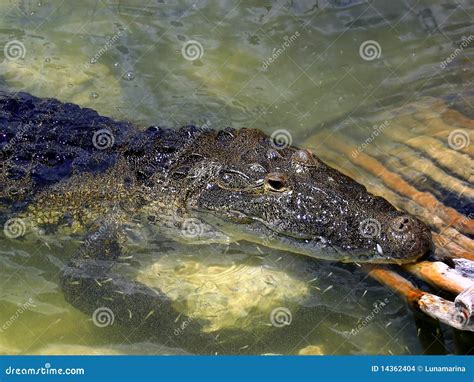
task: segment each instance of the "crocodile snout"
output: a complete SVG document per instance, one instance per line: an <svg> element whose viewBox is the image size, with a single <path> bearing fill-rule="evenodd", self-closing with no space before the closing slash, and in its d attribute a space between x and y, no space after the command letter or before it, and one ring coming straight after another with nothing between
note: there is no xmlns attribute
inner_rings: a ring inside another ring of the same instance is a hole
<svg viewBox="0 0 474 382"><path fill-rule="evenodd" d="M428 226L413 216L407 215L402 215L394 218L389 222L387 236L394 258L408 258L410 257L415 260L431 251L433 244L430 230Z"/></svg>
<svg viewBox="0 0 474 382"><path fill-rule="evenodd" d="M397 217L391 221L390 226L391 230L392 230L397 233L401 233L405 232L414 228L416 224L416 220L412 217L407 215Z"/></svg>

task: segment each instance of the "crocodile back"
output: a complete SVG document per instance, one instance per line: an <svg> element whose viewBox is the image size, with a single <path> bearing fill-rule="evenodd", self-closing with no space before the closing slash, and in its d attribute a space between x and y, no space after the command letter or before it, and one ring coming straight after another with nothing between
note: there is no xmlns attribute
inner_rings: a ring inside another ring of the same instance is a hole
<svg viewBox="0 0 474 382"><path fill-rule="evenodd" d="M53 99L40 99L25 93L12 94L0 91L0 205L16 208L20 208L39 190L69 177L74 173L103 171L114 165L121 147L136 133L134 128L129 122L117 122L109 118L100 116L96 111Z"/></svg>

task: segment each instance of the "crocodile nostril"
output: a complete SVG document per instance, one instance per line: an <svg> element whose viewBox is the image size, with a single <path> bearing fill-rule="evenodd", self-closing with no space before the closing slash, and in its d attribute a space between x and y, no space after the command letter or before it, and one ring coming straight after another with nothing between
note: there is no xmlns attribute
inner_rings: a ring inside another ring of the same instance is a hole
<svg viewBox="0 0 474 382"><path fill-rule="evenodd" d="M396 232L400 233L405 232L411 228L412 228L413 222L413 221L410 217L406 216L401 216L394 219L391 224L391 229Z"/></svg>

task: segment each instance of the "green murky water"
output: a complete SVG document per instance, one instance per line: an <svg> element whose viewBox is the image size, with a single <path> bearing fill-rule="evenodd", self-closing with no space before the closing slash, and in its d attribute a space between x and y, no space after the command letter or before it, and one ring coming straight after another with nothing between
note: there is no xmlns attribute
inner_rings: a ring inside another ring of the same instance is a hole
<svg viewBox="0 0 474 382"><path fill-rule="evenodd" d="M0 46L6 48L0 58L0 86L6 89L27 91L39 97L53 97L96 109L103 114L145 126L153 124L178 127L189 122L214 128L247 126L261 129L269 134L281 128L290 132L294 144L310 141L317 152L319 142L309 139L317 132L334 129L339 118L356 111L360 125L385 106L400 105L425 96L437 96L460 92L472 79L472 45L466 48L443 69L442 63L472 31L474 4L468 1L373 1L311 1L179 2L122 0L46 1L0 0ZM426 351L418 339L414 318L403 301L353 267L342 267L250 245L230 247L189 247L159 241L144 248L141 278L182 300L182 311L210 321L203 330L217 334L225 328L237 331L234 343L223 343L222 352L296 354L308 345L321 354L414 354ZM68 241L23 243L2 239L0 246L0 326L0 353L130 353L173 354L188 351L181 341L161 343L139 328L125 328L115 325L100 329L90 318L65 302L58 284L58 269L71 255L78 244ZM271 313L282 306L291 324L280 327L271 324ZM368 50L359 52L360 45L369 40ZM191 291L201 288L202 292L195 297ZM356 134L349 128L343 134ZM161 280L153 279L159 271ZM198 342L188 348L199 348ZM185 330L179 336L188 336Z"/></svg>

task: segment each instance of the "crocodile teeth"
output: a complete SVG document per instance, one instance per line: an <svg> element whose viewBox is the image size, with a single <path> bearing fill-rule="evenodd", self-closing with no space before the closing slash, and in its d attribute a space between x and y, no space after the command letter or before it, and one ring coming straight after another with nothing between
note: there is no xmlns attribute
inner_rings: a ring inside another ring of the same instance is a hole
<svg viewBox="0 0 474 382"><path fill-rule="evenodd" d="M377 252L381 255L383 255L383 250L381 246L379 245L381 244L376 244Z"/></svg>

